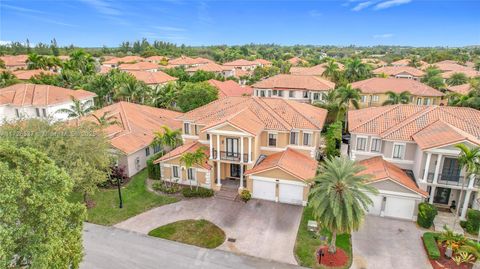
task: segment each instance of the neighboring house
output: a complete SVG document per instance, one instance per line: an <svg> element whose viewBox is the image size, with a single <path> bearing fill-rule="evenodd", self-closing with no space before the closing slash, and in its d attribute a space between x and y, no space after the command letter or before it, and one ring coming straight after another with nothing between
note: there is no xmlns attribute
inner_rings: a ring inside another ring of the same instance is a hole
<svg viewBox="0 0 480 269"><path fill-rule="evenodd" d="M433 66L444 72L452 71L455 72L470 71L474 70L473 68L468 66L462 65L455 61L451 60L445 60L443 61L434 63L434 64L431 65Z"/></svg>
<svg viewBox="0 0 480 269"><path fill-rule="evenodd" d="M107 66L112 68L116 68L117 67L122 63L133 63L145 61L143 60L145 59L139 56L124 56L126 57L122 57L116 58L118 57L112 58L107 60L102 63L103 66Z"/></svg>
<svg viewBox="0 0 480 269"><path fill-rule="evenodd" d="M386 74L390 77L397 78L402 78L418 80L426 74L422 71L413 67L407 66L384 66L386 67L381 67L374 70L372 71L376 75Z"/></svg>
<svg viewBox="0 0 480 269"><path fill-rule="evenodd" d="M257 59L253 61L256 62L262 67L270 67L272 66L272 62L269 61L264 59Z"/></svg>
<svg viewBox="0 0 480 269"><path fill-rule="evenodd" d="M315 66L309 67L291 67L290 70L290 74L295 75L317 76L322 76L326 68L326 64L322 63ZM339 68L339 70L343 70L344 69L344 65L340 63L336 62Z"/></svg>
<svg viewBox="0 0 480 269"><path fill-rule="evenodd" d="M457 73L461 73L465 74L466 77L471 78L480 77L480 71L477 71L473 69L469 70L457 71L448 71L441 73L442 78L443 78L446 80L450 78L453 74Z"/></svg>
<svg viewBox="0 0 480 269"><path fill-rule="evenodd" d="M443 93L427 85L415 80L407 79L383 78L371 78L364 80L355 82L351 84L352 88L358 88L361 92L361 99L359 102L360 107L381 106L388 98L387 92L390 91L397 93L407 91L411 94L410 103L420 105L441 105L444 95Z"/></svg>
<svg viewBox="0 0 480 269"><path fill-rule="evenodd" d="M258 82L253 85L254 91L254 95L260 97L270 97L288 99L303 102L308 102L323 101L324 95L327 91L336 88L334 83L316 76L299 75L279 74Z"/></svg>
<svg viewBox="0 0 480 269"><path fill-rule="evenodd" d="M42 74L49 75L53 75L57 74L53 72L48 70L38 69L30 70L26 70L20 69L22 70L16 70L12 72L19 80L29 80L33 77Z"/></svg>
<svg viewBox="0 0 480 269"><path fill-rule="evenodd" d="M253 71L257 66L261 66L263 65L259 62L257 61L251 61L243 59L240 59L225 63L222 65L232 67L236 69L240 69L246 71Z"/></svg>
<svg viewBox="0 0 480 269"><path fill-rule="evenodd" d="M192 74L199 70L202 70L208 72L212 72L218 75L225 77L225 78L232 77L235 75L235 70L233 67L225 66L220 65L212 62L213 63L209 63L192 67L186 69L186 73Z"/></svg>
<svg viewBox="0 0 480 269"><path fill-rule="evenodd" d="M228 97L245 96L249 96L253 95L253 91L252 87L248 86L242 86L240 85L236 82L232 80L220 81L213 79L211 79L207 82L218 89L218 97L221 98Z"/></svg>
<svg viewBox="0 0 480 269"><path fill-rule="evenodd" d="M89 102L91 106L94 106L94 98L97 94L82 90L73 90L54 86L46 85L28 84L22 83L9 86L4 88L0 88L0 120L14 121L16 120L33 118L50 119L56 121L63 121L68 119L68 114L57 112L61 109L69 109L73 104L72 97L81 101L82 103Z"/></svg>
<svg viewBox="0 0 480 269"><path fill-rule="evenodd" d="M7 55L3 56L0 56L0 59L4 61L6 70L10 70L25 69L27 68L27 65L28 55Z"/></svg>
<svg viewBox="0 0 480 269"><path fill-rule="evenodd" d="M183 113L132 103L122 101L102 108L92 113L98 117L102 117L104 114L112 120L118 122L107 126L104 130L114 150L114 154L118 157L118 166L126 170L126 175L130 177L134 175L146 167L146 160L150 157L164 149L159 146L152 146L155 136L154 132L162 132L162 126L168 126L170 129L177 130L181 128L181 122L174 119ZM93 116L88 116L83 120L99 123Z"/></svg>
<svg viewBox="0 0 480 269"><path fill-rule="evenodd" d="M121 70L126 71L142 71L153 72L157 72L159 65L155 63L149 62L136 62L138 63L129 64L123 63L125 64L120 64L118 68Z"/></svg>
<svg viewBox="0 0 480 269"><path fill-rule="evenodd" d="M168 57L164 56L152 56L145 58L145 61L154 63L156 64L160 64L162 62L168 62Z"/></svg>
<svg viewBox="0 0 480 269"><path fill-rule="evenodd" d="M227 189L241 190L248 189L254 198L302 205L306 205L309 191L317 165L316 158L322 144L321 133L326 117L327 111L310 105L282 99L247 97L226 97L191 111L178 118L183 124L183 134L184 146L176 149L154 162L161 164L162 180L177 182L187 185L198 185L220 191ZM188 169L179 161L184 152L191 152L201 147L205 147L208 158L205 163Z"/></svg>
<svg viewBox="0 0 480 269"><path fill-rule="evenodd" d="M146 71L128 71L128 73L132 74L137 80L145 82L145 84L150 85L148 86L154 87L158 85L163 85L169 82L175 81L179 78L173 77L161 71L152 72Z"/></svg>
<svg viewBox="0 0 480 269"><path fill-rule="evenodd" d="M362 160L381 155L384 159L408 171L415 179L416 184L423 190L429 193L428 202L447 208L454 206L461 206L461 217L465 219L466 209L473 206L477 195L479 180L473 178L465 178L465 169L460 169L458 158L460 152L454 145L461 143L469 147L480 146L480 111L471 108L439 106L397 105L368 108L357 110L350 110L348 116L348 130L351 135L349 147L350 158L354 160ZM458 201L463 182L465 184L464 199ZM402 211L406 209L398 209Z"/></svg>
<svg viewBox="0 0 480 269"><path fill-rule="evenodd" d="M362 61L361 62L365 64L368 64L376 68L387 66L387 63L384 61L379 59L373 58L364 58L360 60Z"/></svg>
<svg viewBox="0 0 480 269"><path fill-rule="evenodd" d="M296 66L301 64L306 63L306 61L298 57L294 57L292 58L291 58L287 60L292 66Z"/></svg>
<svg viewBox="0 0 480 269"><path fill-rule="evenodd" d="M400 59L402 60L395 61L390 64L395 67L409 66L411 60L409 59ZM427 63L423 61L419 61L419 65L422 67L428 66L428 63Z"/></svg>
<svg viewBox="0 0 480 269"><path fill-rule="evenodd" d="M472 90L470 82L465 84L455 86L451 86L447 87L447 91L454 93L456 93L462 95L466 95Z"/></svg>
<svg viewBox="0 0 480 269"><path fill-rule="evenodd" d="M177 58L169 60L166 68L183 67L187 68L206 64L211 63L215 63L212 60L199 57L197 58L193 58L185 56L182 56Z"/></svg>

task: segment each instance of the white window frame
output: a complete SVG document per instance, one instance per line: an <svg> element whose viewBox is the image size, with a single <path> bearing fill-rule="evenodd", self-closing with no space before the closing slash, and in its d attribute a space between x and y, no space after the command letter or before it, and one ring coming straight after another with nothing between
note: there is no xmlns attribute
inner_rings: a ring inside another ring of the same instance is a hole
<svg viewBox="0 0 480 269"><path fill-rule="evenodd" d="M267 135L267 146L270 147L277 147L278 143L278 133L276 132L268 132ZM269 142L270 140L270 138L269 138L271 134L274 135L275 135L275 145L273 146L271 146Z"/></svg>
<svg viewBox="0 0 480 269"><path fill-rule="evenodd" d="M418 105L422 105L422 98L417 97L416 104Z"/></svg>
<svg viewBox="0 0 480 269"><path fill-rule="evenodd" d="M278 94L278 90L275 90L275 88L272 92L273 97L274 96L277 96Z"/></svg>
<svg viewBox="0 0 480 269"><path fill-rule="evenodd" d="M299 143L299 131L292 131L290 132L289 143L291 145L298 145ZM292 134L295 134L295 143L292 143Z"/></svg>
<svg viewBox="0 0 480 269"><path fill-rule="evenodd" d="M382 149L382 140L379 138L371 138L370 147L370 152L375 152L380 153ZM379 146L378 149L379 147L378 151L373 150L374 140L378 140L379 141L378 144Z"/></svg>
<svg viewBox="0 0 480 269"><path fill-rule="evenodd" d="M180 166L176 165L172 165L172 179L180 179L181 177ZM175 167L177 170L177 176L175 176Z"/></svg>
<svg viewBox="0 0 480 269"><path fill-rule="evenodd" d="M303 137L302 142L303 146L312 146L313 144L313 132L308 132L304 131L303 133ZM309 139L308 144L305 143L305 136L308 135Z"/></svg>
<svg viewBox="0 0 480 269"><path fill-rule="evenodd" d="M406 149L406 143L401 143L395 142L394 144L393 142L392 153L392 159L399 160L403 160L405 159ZM402 155L400 158L393 157L395 156L395 147L397 146L403 146L403 150Z"/></svg>
<svg viewBox="0 0 480 269"><path fill-rule="evenodd" d="M42 109L43 117L47 117L47 115L46 108L44 108Z"/></svg>
<svg viewBox="0 0 480 269"><path fill-rule="evenodd" d="M184 134L189 135L190 135L190 124L191 126L190 122L184 122L183 126L184 130Z"/></svg>
<svg viewBox="0 0 480 269"><path fill-rule="evenodd" d="M191 167L192 168L188 168L187 171L187 180L192 181L194 181L195 183L196 179L196 169ZM190 178L190 173L191 171L192 178Z"/></svg>
<svg viewBox="0 0 480 269"><path fill-rule="evenodd" d="M290 98L294 98L295 96L295 91L291 90L289 90L288 98L289 97Z"/></svg>
<svg viewBox="0 0 480 269"><path fill-rule="evenodd" d="M366 103L367 101L367 96L365 95L361 95L361 103Z"/></svg>
<svg viewBox="0 0 480 269"><path fill-rule="evenodd" d="M17 118L20 118L20 112L18 108L15 108L15 113Z"/></svg>
<svg viewBox="0 0 480 269"><path fill-rule="evenodd" d="M377 95L373 95L372 98L372 102L376 103L379 102L379 96Z"/></svg>
<svg viewBox="0 0 480 269"><path fill-rule="evenodd" d="M147 147L145 149L145 155L148 157L150 154L150 149L151 148Z"/></svg>
<svg viewBox="0 0 480 269"><path fill-rule="evenodd" d="M356 139L355 150L358 151L363 151L363 152L367 151L368 147L368 137L366 136L357 136ZM363 150L358 148L359 142L358 144L359 139L365 139L365 146Z"/></svg>
<svg viewBox="0 0 480 269"><path fill-rule="evenodd" d="M41 117L40 108L35 108L36 114L37 117Z"/></svg>

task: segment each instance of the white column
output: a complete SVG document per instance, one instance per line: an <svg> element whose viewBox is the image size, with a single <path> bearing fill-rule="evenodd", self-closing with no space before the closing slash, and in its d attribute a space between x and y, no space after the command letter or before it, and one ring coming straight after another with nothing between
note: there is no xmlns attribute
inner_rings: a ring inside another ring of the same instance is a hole
<svg viewBox="0 0 480 269"><path fill-rule="evenodd" d="M243 167L243 163L241 163L240 166L240 185L239 189L243 189L244 184Z"/></svg>
<svg viewBox="0 0 480 269"><path fill-rule="evenodd" d="M249 135L248 140L248 162L251 163L252 161L252 139Z"/></svg>
<svg viewBox="0 0 480 269"><path fill-rule="evenodd" d="M210 148L209 149L210 159L213 159L213 141L212 141L213 139L210 134L209 145Z"/></svg>
<svg viewBox="0 0 480 269"><path fill-rule="evenodd" d="M425 169L422 181L425 182L426 182L428 178L428 174L430 165L431 157L432 153L428 152L430 153L427 153L427 157L426 162L424 169Z"/></svg>
<svg viewBox="0 0 480 269"><path fill-rule="evenodd" d="M472 175L471 174L470 179L468 183L468 188L474 188L475 176L476 175ZM466 180L465 178L464 180Z"/></svg>
<svg viewBox="0 0 480 269"><path fill-rule="evenodd" d="M242 164L244 161L244 138L242 137L240 137L240 163Z"/></svg>
<svg viewBox="0 0 480 269"><path fill-rule="evenodd" d="M433 182L435 184L437 183L439 175L440 167L443 155L441 154L439 154L437 160Z"/></svg>
<svg viewBox="0 0 480 269"><path fill-rule="evenodd" d="M217 186L221 186L221 182L220 169L221 163L219 162L217 162Z"/></svg>
<svg viewBox="0 0 480 269"><path fill-rule="evenodd" d="M217 139L217 158L215 159L220 160L220 139L218 134L216 135Z"/></svg>
<svg viewBox="0 0 480 269"><path fill-rule="evenodd" d="M472 192L471 190L467 190L465 195L460 218L463 220L465 220L466 215L468 207L468 203L470 199L471 192Z"/></svg>
<svg viewBox="0 0 480 269"><path fill-rule="evenodd" d="M435 195L436 186L434 185L432 185L431 188L429 200L430 205L431 204L433 204L434 195Z"/></svg>

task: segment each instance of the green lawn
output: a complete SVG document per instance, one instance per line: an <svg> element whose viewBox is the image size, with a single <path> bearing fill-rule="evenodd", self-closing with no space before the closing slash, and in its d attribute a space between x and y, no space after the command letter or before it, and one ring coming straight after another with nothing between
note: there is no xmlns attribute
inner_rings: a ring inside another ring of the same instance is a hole
<svg viewBox="0 0 480 269"><path fill-rule="evenodd" d="M316 252L320 245L322 244L321 241L314 233L307 230L307 224L308 220L313 220L311 208L306 207L305 206L297 236L295 247L295 255L298 263L302 266L318 268L322 268L324 266L319 266L316 261ZM349 234L341 234L337 236L336 247L343 249L350 257L350 261L345 268L349 268L351 264L352 257L351 253L351 242ZM324 229L319 233L327 236L330 238L331 234L328 230Z"/></svg>
<svg viewBox="0 0 480 269"><path fill-rule="evenodd" d="M222 244L225 240L225 235L224 231L214 224L206 220L183 220L171 223L157 228L149 232L149 235L174 241L206 248L215 248Z"/></svg>
<svg viewBox="0 0 480 269"><path fill-rule="evenodd" d="M178 199L166 196L157 195L148 191L146 187L147 170L145 169L134 176L126 186L122 187L123 207L121 210L119 207L118 189L101 189L88 199L95 201L96 206L88 210L87 221L93 223L104 225L112 225L127 219L131 217L146 211L152 208L178 201ZM74 193L71 199L75 201L83 202L82 195L79 193Z"/></svg>

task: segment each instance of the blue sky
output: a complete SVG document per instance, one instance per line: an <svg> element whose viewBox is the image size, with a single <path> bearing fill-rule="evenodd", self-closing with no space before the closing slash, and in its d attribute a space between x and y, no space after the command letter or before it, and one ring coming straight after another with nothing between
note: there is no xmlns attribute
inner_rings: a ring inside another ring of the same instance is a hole
<svg viewBox="0 0 480 269"><path fill-rule="evenodd" d="M116 46L124 40L136 40L144 37L151 41L156 39L180 44L197 45L263 43L273 43L285 45L300 44L327 45L377 45L450 46L480 45L480 1L387 0L299 1L257 1L249 0L219 1L170 0L158 1L133 0L125 1L93 0L30 0L0 0L0 41L23 41L29 38L31 43L48 42L55 37L60 45L74 44L80 46Z"/></svg>

